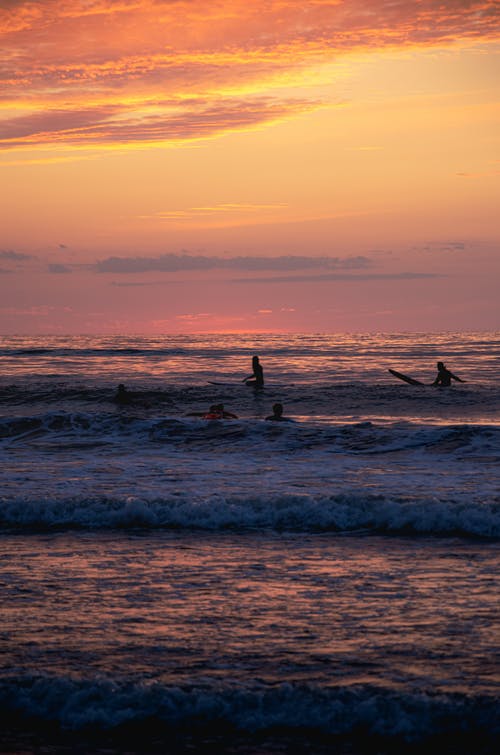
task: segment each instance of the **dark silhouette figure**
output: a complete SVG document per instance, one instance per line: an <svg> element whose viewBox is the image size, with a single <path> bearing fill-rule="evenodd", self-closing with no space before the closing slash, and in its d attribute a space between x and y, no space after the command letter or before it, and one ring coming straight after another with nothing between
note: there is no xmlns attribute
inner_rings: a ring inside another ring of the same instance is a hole
<svg viewBox="0 0 500 755"><path fill-rule="evenodd" d="M273 414L267 417L266 416L266 421L290 421L287 417L283 417L283 405L279 402L274 404L272 408L273 410Z"/></svg>
<svg viewBox="0 0 500 755"><path fill-rule="evenodd" d="M233 413L226 411L223 404L212 404L207 412L194 412L186 414L185 416L201 417L201 418L210 420L211 419L215 420L218 419L237 419L238 417Z"/></svg>
<svg viewBox="0 0 500 755"><path fill-rule="evenodd" d="M460 382L466 382L459 378L446 368L443 362L438 362L437 365L438 373L436 378L432 385L437 386L450 386L452 380Z"/></svg>
<svg viewBox="0 0 500 755"><path fill-rule="evenodd" d="M124 384L119 384L117 391L113 399L115 403L121 406L130 405L133 399L130 393L127 389Z"/></svg>
<svg viewBox="0 0 500 755"><path fill-rule="evenodd" d="M252 358L252 365L253 373L242 381L246 383L246 385L250 386L254 386L256 388L260 388L264 387L264 380L263 369L260 364L258 355Z"/></svg>

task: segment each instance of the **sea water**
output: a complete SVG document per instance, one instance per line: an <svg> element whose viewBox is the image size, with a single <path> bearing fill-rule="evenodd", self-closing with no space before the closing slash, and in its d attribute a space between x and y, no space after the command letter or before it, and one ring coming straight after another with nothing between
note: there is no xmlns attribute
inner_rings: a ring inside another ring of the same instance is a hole
<svg viewBox="0 0 500 755"><path fill-rule="evenodd" d="M0 342L0 716L0 751L7 752L141 752L422 752L434 743L444 752L489 753L499 744L498 562L500 527L500 431L499 334L325 335L219 335L140 337L3 337ZM440 359L464 382L445 388L431 386ZM264 367L265 387L259 391L243 384L256 353ZM238 419L206 420L200 416L214 403L223 403ZM424 382L413 387L392 377L390 367ZM279 400L289 422L265 421ZM119 382L131 392L130 404L113 401Z"/></svg>

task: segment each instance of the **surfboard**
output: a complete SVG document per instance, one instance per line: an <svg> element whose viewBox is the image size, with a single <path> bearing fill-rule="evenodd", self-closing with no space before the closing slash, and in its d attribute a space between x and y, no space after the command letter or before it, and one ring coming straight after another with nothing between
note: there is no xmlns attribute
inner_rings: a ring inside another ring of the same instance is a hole
<svg viewBox="0 0 500 755"><path fill-rule="evenodd" d="M389 372L396 377L405 382L411 385L424 386L425 384L417 380L407 376L395 370L389 368Z"/></svg>
<svg viewBox="0 0 500 755"><path fill-rule="evenodd" d="M208 383L212 385L223 386L229 386L244 385L244 383L232 382L223 382L211 381L207 381Z"/></svg>
<svg viewBox="0 0 500 755"><path fill-rule="evenodd" d="M227 382L207 381L208 384L219 386L247 386L247 383L243 382ZM264 387L289 387L295 385L293 384L268 383L266 383ZM254 386L249 386L252 387Z"/></svg>

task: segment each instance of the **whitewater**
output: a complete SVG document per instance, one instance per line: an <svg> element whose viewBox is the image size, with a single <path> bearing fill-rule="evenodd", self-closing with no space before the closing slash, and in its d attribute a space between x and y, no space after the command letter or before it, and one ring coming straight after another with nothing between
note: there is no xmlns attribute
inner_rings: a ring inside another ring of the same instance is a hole
<svg viewBox="0 0 500 755"><path fill-rule="evenodd" d="M23 752L43 745L49 752L86 751L185 752L195 749L242 753L301 752L422 752L433 744L450 753L492 753L499 744L498 552L500 529L500 433L499 334L491 333L359 335L207 335L139 337L3 337L0 341L0 583L1 595L0 716L3 723L0 752ZM464 381L446 388L431 386L440 360ZM243 384L258 354L266 376L263 390ZM237 419L208 420L199 415L221 402ZM265 421L277 401L283 403L286 422ZM391 376L391 367L425 383L414 387ZM117 385L125 383L130 400L116 402Z"/></svg>

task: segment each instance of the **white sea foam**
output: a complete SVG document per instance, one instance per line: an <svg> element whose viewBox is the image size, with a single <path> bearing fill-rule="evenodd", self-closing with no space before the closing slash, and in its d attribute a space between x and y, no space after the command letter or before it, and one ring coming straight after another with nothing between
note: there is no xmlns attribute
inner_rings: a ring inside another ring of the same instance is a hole
<svg viewBox="0 0 500 755"><path fill-rule="evenodd" d="M276 423L253 419L222 422L103 411L95 412L50 412L0 420L0 456L5 462L0 497L0 524L3 528L76 527L95 528L130 527L220 530L227 529L266 529L296 531L370 531L445 534L454 533L484 537L498 537L500 497L492 473L500 457L500 430L497 426L465 424L439 425L417 422L332 422L311 418L293 423Z"/></svg>

